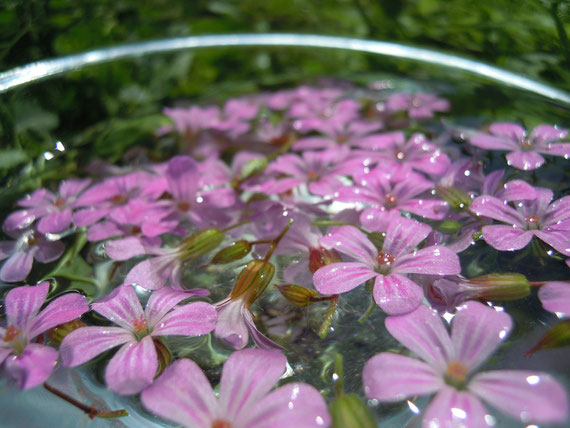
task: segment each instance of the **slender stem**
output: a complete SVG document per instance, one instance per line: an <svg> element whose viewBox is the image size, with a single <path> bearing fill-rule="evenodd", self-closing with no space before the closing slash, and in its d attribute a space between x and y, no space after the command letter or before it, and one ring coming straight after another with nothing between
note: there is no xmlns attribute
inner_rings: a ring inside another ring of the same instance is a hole
<svg viewBox="0 0 570 428"><path fill-rule="evenodd" d="M339 295L333 295L330 299L329 307L322 324L319 331L319 336L323 339L325 338L332 322L333 317L336 311L338 305L338 301Z"/></svg>
<svg viewBox="0 0 570 428"><path fill-rule="evenodd" d="M371 298L370 303L365 313L359 318L358 322L360 323L364 323L371 315L375 309L377 305L373 298Z"/></svg>
<svg viewBox="0 0 570 428"><path fill-rule="evenodd" d="M53 387L45 382L43 385L45 389L55 395L71 404L81 410L88 415L90 419L94 419L95 417L104 418L114 418L128 416L128 413L126 409L122 409L114 411L102 411L91 406L86 405L80 402L74 398L63 392Z"/></svg>
<svg viewBox="0 0 570 428"><path fill-rule="evenodd" d="M58 277L68 279L72 281L78 281L88 283L93 285L99 288L100 286L99 282L97 280L90 278L80 276L66 273L57 272L52 274L51 273L51 277Z"/></svg>
<svg viewBox="0 0 570 428"><path fill-rule="evenodd" d="M570 63L570 46L567 35L565 30L564 25L560 17L559 6L561 1L553 1L551 4L550 12L554 21L558 35L559 41L567 63Z"/></svg>
<svg viewBox="0 0 570 428"><path fill-rule="evenodd" d="M223 232L227 232L227 231L238 227L251 222L251 220L246 220L242 221L233 225L227 227L223 229L220 230Z"/></svg>
<svg viewBox="0 0 570 428"><path fill-rule="evenodd" d="M289 220L287 224L278 236L271 242L271 246L268 251L264 259L264 261L268 262L270 258L280 241L289 229L293 223L295 221L291 218Z"/></svg>
<svg viewBox="0 0 570 428"><path fill-rule="evenodd" d="M335 381L335 389L337 397L340 397L345 394L343 389L344 383L343 359L341 354L335 354L335 372L336 376Z"/></svg>

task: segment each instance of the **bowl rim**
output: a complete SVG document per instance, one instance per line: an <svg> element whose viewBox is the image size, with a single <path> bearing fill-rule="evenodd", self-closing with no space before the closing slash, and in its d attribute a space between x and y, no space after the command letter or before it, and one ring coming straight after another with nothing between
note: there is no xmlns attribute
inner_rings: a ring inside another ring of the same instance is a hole
<svg viewBox="0 0 570 428"><path fill-rule="evenodd" d="M121 59L134 58L155 53L167 53L185 50L212 48L245 47L280 47L323 48L352 51L417 61L423 63L455 69L515 88L530 92L570 106L570 94L564 91L504 69L470 59L429 49L415 47L397 43L346 37L311 34L278 33L234 34L201 35L154 40L143 42L113 46L60 57L37 61L5 71L0 73L0 94L25 85L93 65Z"/></svg>

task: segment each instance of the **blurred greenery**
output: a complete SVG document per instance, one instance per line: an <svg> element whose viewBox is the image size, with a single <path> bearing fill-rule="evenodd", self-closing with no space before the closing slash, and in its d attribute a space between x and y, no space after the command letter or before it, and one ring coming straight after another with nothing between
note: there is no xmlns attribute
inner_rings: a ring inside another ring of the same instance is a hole
<svg viewBox="0 0 570 428"><path fill-rule="evenodd" d="M287 32L316 33L393 41L455 53L499 66L570 91L570 0L403 0L136 0L0 0L0 72L33 61L108 46L162 38L204 34L240 32ZM414 63L338 51L321 51L265 49L250 49L246 62L242 51L215 50L158 55L93 67L47 82L8 92L0 97L0 202L5 208L19 194L36 186L44 180L77 171L78 165L85 164L85 151L88 147L92 155L115 161L134 143L152 146L155 141L154 131L163 120L158 114L163 106L184 98L196 101L218 99L261 89L269 89L321 75L348 76L357 71L365 82L367 71L373 81L377 70L430 75L427 67L420 68ZM503 101L506 95L492 88L473 87L473 108L485 109L488 114L497 114L497 100ZM63 141L68 149L64 154L53 152L55 141ZM52 150L57 162L45 162L41 155L47 150ZM465 110L466 104L457 103L458 108Z"/></svg>

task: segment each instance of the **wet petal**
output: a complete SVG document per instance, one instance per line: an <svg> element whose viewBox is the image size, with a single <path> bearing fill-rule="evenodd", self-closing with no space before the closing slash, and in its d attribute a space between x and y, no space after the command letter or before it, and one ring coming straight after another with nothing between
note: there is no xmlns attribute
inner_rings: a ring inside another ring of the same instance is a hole
<svg viewBox="0 0 570 428"><path fill-rule="evenodd" d="M561 314L558 316L566 317L570 317L570 283L559 281L550 282L540 287L538 292L538 296L542 303L544 309L554 313Z"/></svg>
<svg viewBox="0 0 570 428"><path fill-rule="evenodd" d="M74 367L82 364L94 358L98 355L110 349L136 339L130 331L117 327L83 327L73 331L64 337L60 347L60 352L64 366L69 367Z"/></svg>
<svg viewBox="0 0 570 428"><path fill-rule="evenodd" d="M317 270L313 276L313 281L316 289L323 294L339 294L349 291L377 275L368 265L361 263L333 263Z"/></svg>
<svg viewBox="0 0 570 428"><path fill-rule="evenodd" d="M424 428L438 427L467 428L485 428L494 425L493 420L486 418L487 412L478 398L474 395L468 392L462 391L458 391L448 386L444 386L431 402L425 410L423 415L422 424Z"/></svg>
<svg viewBox="0 0 570 428"><path fill-rule="evenodd" d="M397 316L391 316L386 319L385 324L389 332L393 336L405 346L425 361L439 373L444 373L448 363L453 357L453 350L451 340L442 320L436 312L423 304L414 311L408 314Z"/></svg>
<svg viewBox="0 0 570 428"><path fill-rule="evenodd" d="M415 249L419 243L427 237L431 230L431 228L427 225L411 219L400 217L389 224L383 246L383 251L388 253L393 257L397 259L403 254L408 253Z"/></svg>
<svg viewBox="0 0 570 428"><path fill-rule="evenodd" d="M26 329L30 328L46 298L49 290L49 283L45 281L35 286L26 286L14 288L8 292L5 300L6 316L8 324L20 329Z"/></svg>
<svg viewBox="0 0 570 428"><path fill-rule="evenodd" d="M290 383L279 388L269 394L260 401L247 408L243 409L236 422L236 426L263 428L316 427L327 427L331 423L326 403L320 393L313 386L302 383Z"/></svg>
<svg viewBox="0 0 570 428"><path fill-rule="evenodd" d="M92 309L109 320L126 329L132 331L137 323L145 319L141 304L137 295L133 287L129 285L122 285L114 290L104 298L92 304Z"/></svg>
<svg viewBox="0 0 570 428"><path fill-rule="evenodd" d="M72 210L68 208L61 211L55 212L47 215L42 218L38 223L37 228L39 232L43 234L50 233L58 233L63 231L68 228L71 224L72 216Z"/></svg>
<svg viewBox="0 0 570 428"><path fill-rule="evenodd" d="M40 312L33 322L29 333L28 338L31 339L48 330L58 325L68 322L77 318L90 309L86 299L83 295L74 292L63 295L54 300L45 308Z"/></svg>
<svg viewBox="0 0 570 428"><path fill-rule="evenodd" d="M363 371L363 379L365 396L384 402L400 401L408 397L419 395L431 394L439 389L444 385L442 377L436 373L432 367L425 362L394 353L383 352L372 357L366 364Z"/></svg>
<svg viewBox="0 0 570 428"><path fill-rule="evenodd" d="M218 321L214 332L215 336L223 340L236 349L240 349L246 346L249 340L249 331L242 312L244 310L243 306L244 304L242 300L230 300L226 303L218 305Z"/></svg>
<svg viewBox="0 0 570 428"><path fill-rule="evenodd" d="M151 384L156 374L158 367L158 360L154 343L151 336L146 336L138 343L134 340L123 345L108 363L105 373L105 380L108 387L115 392L122 395L128 395L138 393Z"/></svg>
<svg viewBox="0 0 570 428"><path fill-rule="evenodd" d="M455 252L446 247L440 246L431 246L409 254L405 254L396 260L393 267L392 272L396 273L413 273L424 274L447 275L455 275L461 273L461 267L459 259Z"/></svg>
<svg viewBox="0 0 570 428"><path fill-rule="evenodd" d="M491 355L508 335L512 327L512 321L509 315L505 312L501 312L483 304L475 301L470 301L459 307L452 324L451 337L457 361L464 365L469 371L473 371Z"/></svg>
<svg viewBox="0 0 570 428"><path fill-rule="evenodd" d="M322 237L320 241L323 246L334 249L355 259L360 262L365 263L372 266L378 253L378 251L364 233L352 226L341 226L334 229L334 231Z"/></svg>
<svg viewBox="0 0 570 428"><path fill-rule="evenodd" d="M525 223L523 215L508 205L504 201L489 195L484 195L474 199L469 209L478 215L498 220L511 225L515 225L522 228Z"/></svg>
<svg viewBox="0 0 570 428"><path fill-rule="evenodd" d="M516 168L524 170L531 170L539 168L546 160L539 154L535 152L524 152L516 151L510 153L506 155L507 164Z"/></svg>
<svg viewBox="0 0 570 428"><path fill-rule="evenodd" d="M277 382L286 369L286 358L282 353L257 349L248 349L232 353L224 365L221 379L219 400L225 415L230 421L236 420L241 411L259 402Z"/></svg>
<svg viewBox="0 0 570 428"><path fill-rule="evenodd" d="M33 264L34 254L37 248L30 251L18 251L14 253L5 261L0 269L0 280L7 282L17 282L25 280L31 270Z"/></svg>
<svg viewBox="0 0 570 428"><path fill-rule="evenodd" d="M161 318L178 304L184 300L197 296L203 296L202 289L182 291L173 289L169 287L164 287L153 292L147 302L145 309L146 318L149 326L155 326L161 319Z"/></svg>
<svg viewBox="0 0 570 428"><path fill-rule="evenodd" d="M395 274L391 274L386 276L382 275L377 276L375 282L373 292L374 299L379 306L387 313L393 315L404 314L412 311L420 305L424 296L423 290L420 286L403 275Z"/></svg>
<svg viewBox="0 0 570 428"><path fill-rule="evenodd" d="M566 256L570 256L570 231L566 230L559 230L552 228L548 228L544 230L538 230L534 232L535 235L558 251Z"/></svg>
<svg viewBox="0 0 570 428"><path fill-rule="evenodd" d="M480 373L475 376L469 384L468 389L492 406L526 424L530 422L547 423L564 422L568 417L568 400L564 388L551 376L542 372L506 370L498 370Z"/></svg>
<svg viewBox="0 0 570 428"><path fill-rule="evenodd" d="M28 389L40 385L48 379L56 365L58 354L56 350L50 347L38 344L29 344L25 349L21 356L11 355L5 361L5 365L4 369L8 376L21 389Z"/></svg>
<svg viewBox="0 0 570 428"><path fill-rule="evenodd" d="M501 251L512 251L522 249L530 242L536 231L528 231L510 226L496 225L482 227L483 237L488 244Z"/></svg>
<svg viewBox="0 0 570 428"><path fill-rule="evenodd" d="M152 331L152 335L175 335L194 336L206 334L213 330L216 326L217 316L217 312L214 306L204 302L194 302L176 308L162 317L156 319L158 324L149 324L150 328L155 327Z"/></svg>

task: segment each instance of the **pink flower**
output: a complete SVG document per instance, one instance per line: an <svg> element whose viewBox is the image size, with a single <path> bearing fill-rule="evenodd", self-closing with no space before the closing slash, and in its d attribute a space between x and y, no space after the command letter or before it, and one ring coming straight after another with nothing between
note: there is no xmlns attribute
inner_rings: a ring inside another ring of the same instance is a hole
<svg viewBox="0 0 570 428"><path fill-rule="evenodd" d="M215 307L204 302L191 303L181 306L175 306L187 298L195 296L195 292L181 292L166 287L151 294L144 312L134 289L129 285L121 285L105 298L91 305L93 310L120 327L84 327L73 331L64 338L60 348L63 364L67 367L78 366L115 347L122 346L110 361L105 372L105 381L110 389L120 394L136 394L152 383L158 369L158 361L154 338L162 336L173 335L195 336L209 333L214 329L217 317Z"/></svg>
<svg viewBox="0 0 570 428"><path fill-rule="evenodd" d="M515 209L508 205L502 200L492 196L484 195L474 199L470 209L477 214L504 222L506 225L494 225L484 226L482 230L484 239L488 244L501 251L510 251L522 249L529 243L534 235L566 256L570 256L570 195L552 202L553 193L550 189L542 188L535 188L537 197L533 200L528 200L515 202Z"/></svg>
<svg viewBox="0 0 570 428"><path fill-rule="evenodd" d="M397 93L390 96L386 102L386 111L393 113L400 111L407 111L410 118L419 120L424 119L429 119L433 117L435 112L445 112L449 110L450 105L448 100L440 98L433 94L421 93L412 94L402 93Z"/></svg>
<svg viewBox="0 0 570 428"><path fill-rule="evenodd" d="M570 143L552 143L568 136L568 132L549 125L538 125L528 136L523 127L513 123L494 123L489 127L491 134L479 134L470 139L471 144L484 149L493 150L505 150L510 152L506 156L508 164L517 168L525 170L530 170L538 168L546 161L540 153L549 155L562 156L568 159L570 156Z"/></svg>
<svg viewBox="0 0 570 428"><path fill-rule="evenodd" d="M373 296L377 304L388 314L398 314L410 312L420 304L424 296L420 286L404 275L409 273L447 275L459 274L461 270L458 256L448 248L437 246L428 247L416 250L417 246L425 239L431 230L429 226L406 218L401 218L392 222L388 227L382 249L379 252L366 236L356 228L349 226L340 226L320 240L322 244L354 258L358 262L334 263L323 267L316 272L313 278L316 290L324 294L339 294L349 291L368 280L374 278Z"/></svg>
<svg viewBox="0 0 570 428"><path fill-rule="evenodd" d="M5 221L3 226L5 230L23 229L31 225L35 220L39 220L37 227L38 231L43 234L50 233L60 233L66 229L71 225L72 217L72 208L79 194L90 184L90 180L81 180L73 179L60 182L59 190L57 195L45 189L39 189L17 202L19 206L25 207L25 209L16 211L8 216Z"/></svg>
<svg viewBox="0 0 570 428"><path fill-rule="evenodd" d="M389 332L407 348L420 357L423 361L398 354L386 352L374 356L366 363L363 373L364 390L367 397L384 402L400 401L408 397L437 393L423 413L422 427L485 427L493 425L493 419L486 411L481 400L522 422L564 422L568 416L568 404L564 388L548 374L532 371L498 370L473 374L476 370L497 348L512 329L512 321L507 313L501 312L477 302L472 301L463 305L454 317L450 336L439 316L426 306L421 306L413 312L405 315L388 317L385 323Z"/></svg>
<svg viewBox="0 0 570 428"><path fill-rule="evenodd" d="M46 299L49 289L49 282L43 282L38 285L18 287L10 290L6 296L5 303L7 324L6 328L0 327L0 365L4 362L4 373L14 381L20 389L28 389L39 385L48 379L56 365L58 354L56 349L32 341L38 336L50 329L79 317L89 309L87 301L83 296L77 293L67 293L50 302L44 309L40 310Z"/></svg>
<svg viewBox="0 0 570 428"><path fill-rule="evenodd" d="M315 387L302 383L289 383L270 392L271 388L276 384L285 371L287 359L282 354L270 351L249 349L233 353L225 363L222 373L219 395L215 395L207 378L197 364L187 359L180 360L171 365L156 382L142 393L141 399L144 406L152 412L166 419L187 428L277 428L296 427L300 428L319 427L328 427L330 420L325 402Z"/></svg>
<svg viewBox="0 0 570 428"><path fill-rule="evenodd" d="M547 311L555 313L560 318L570 318L570 283L562 281L553 281L541 286L538 292L538 296L541 301L543 306Z"/></svg>

